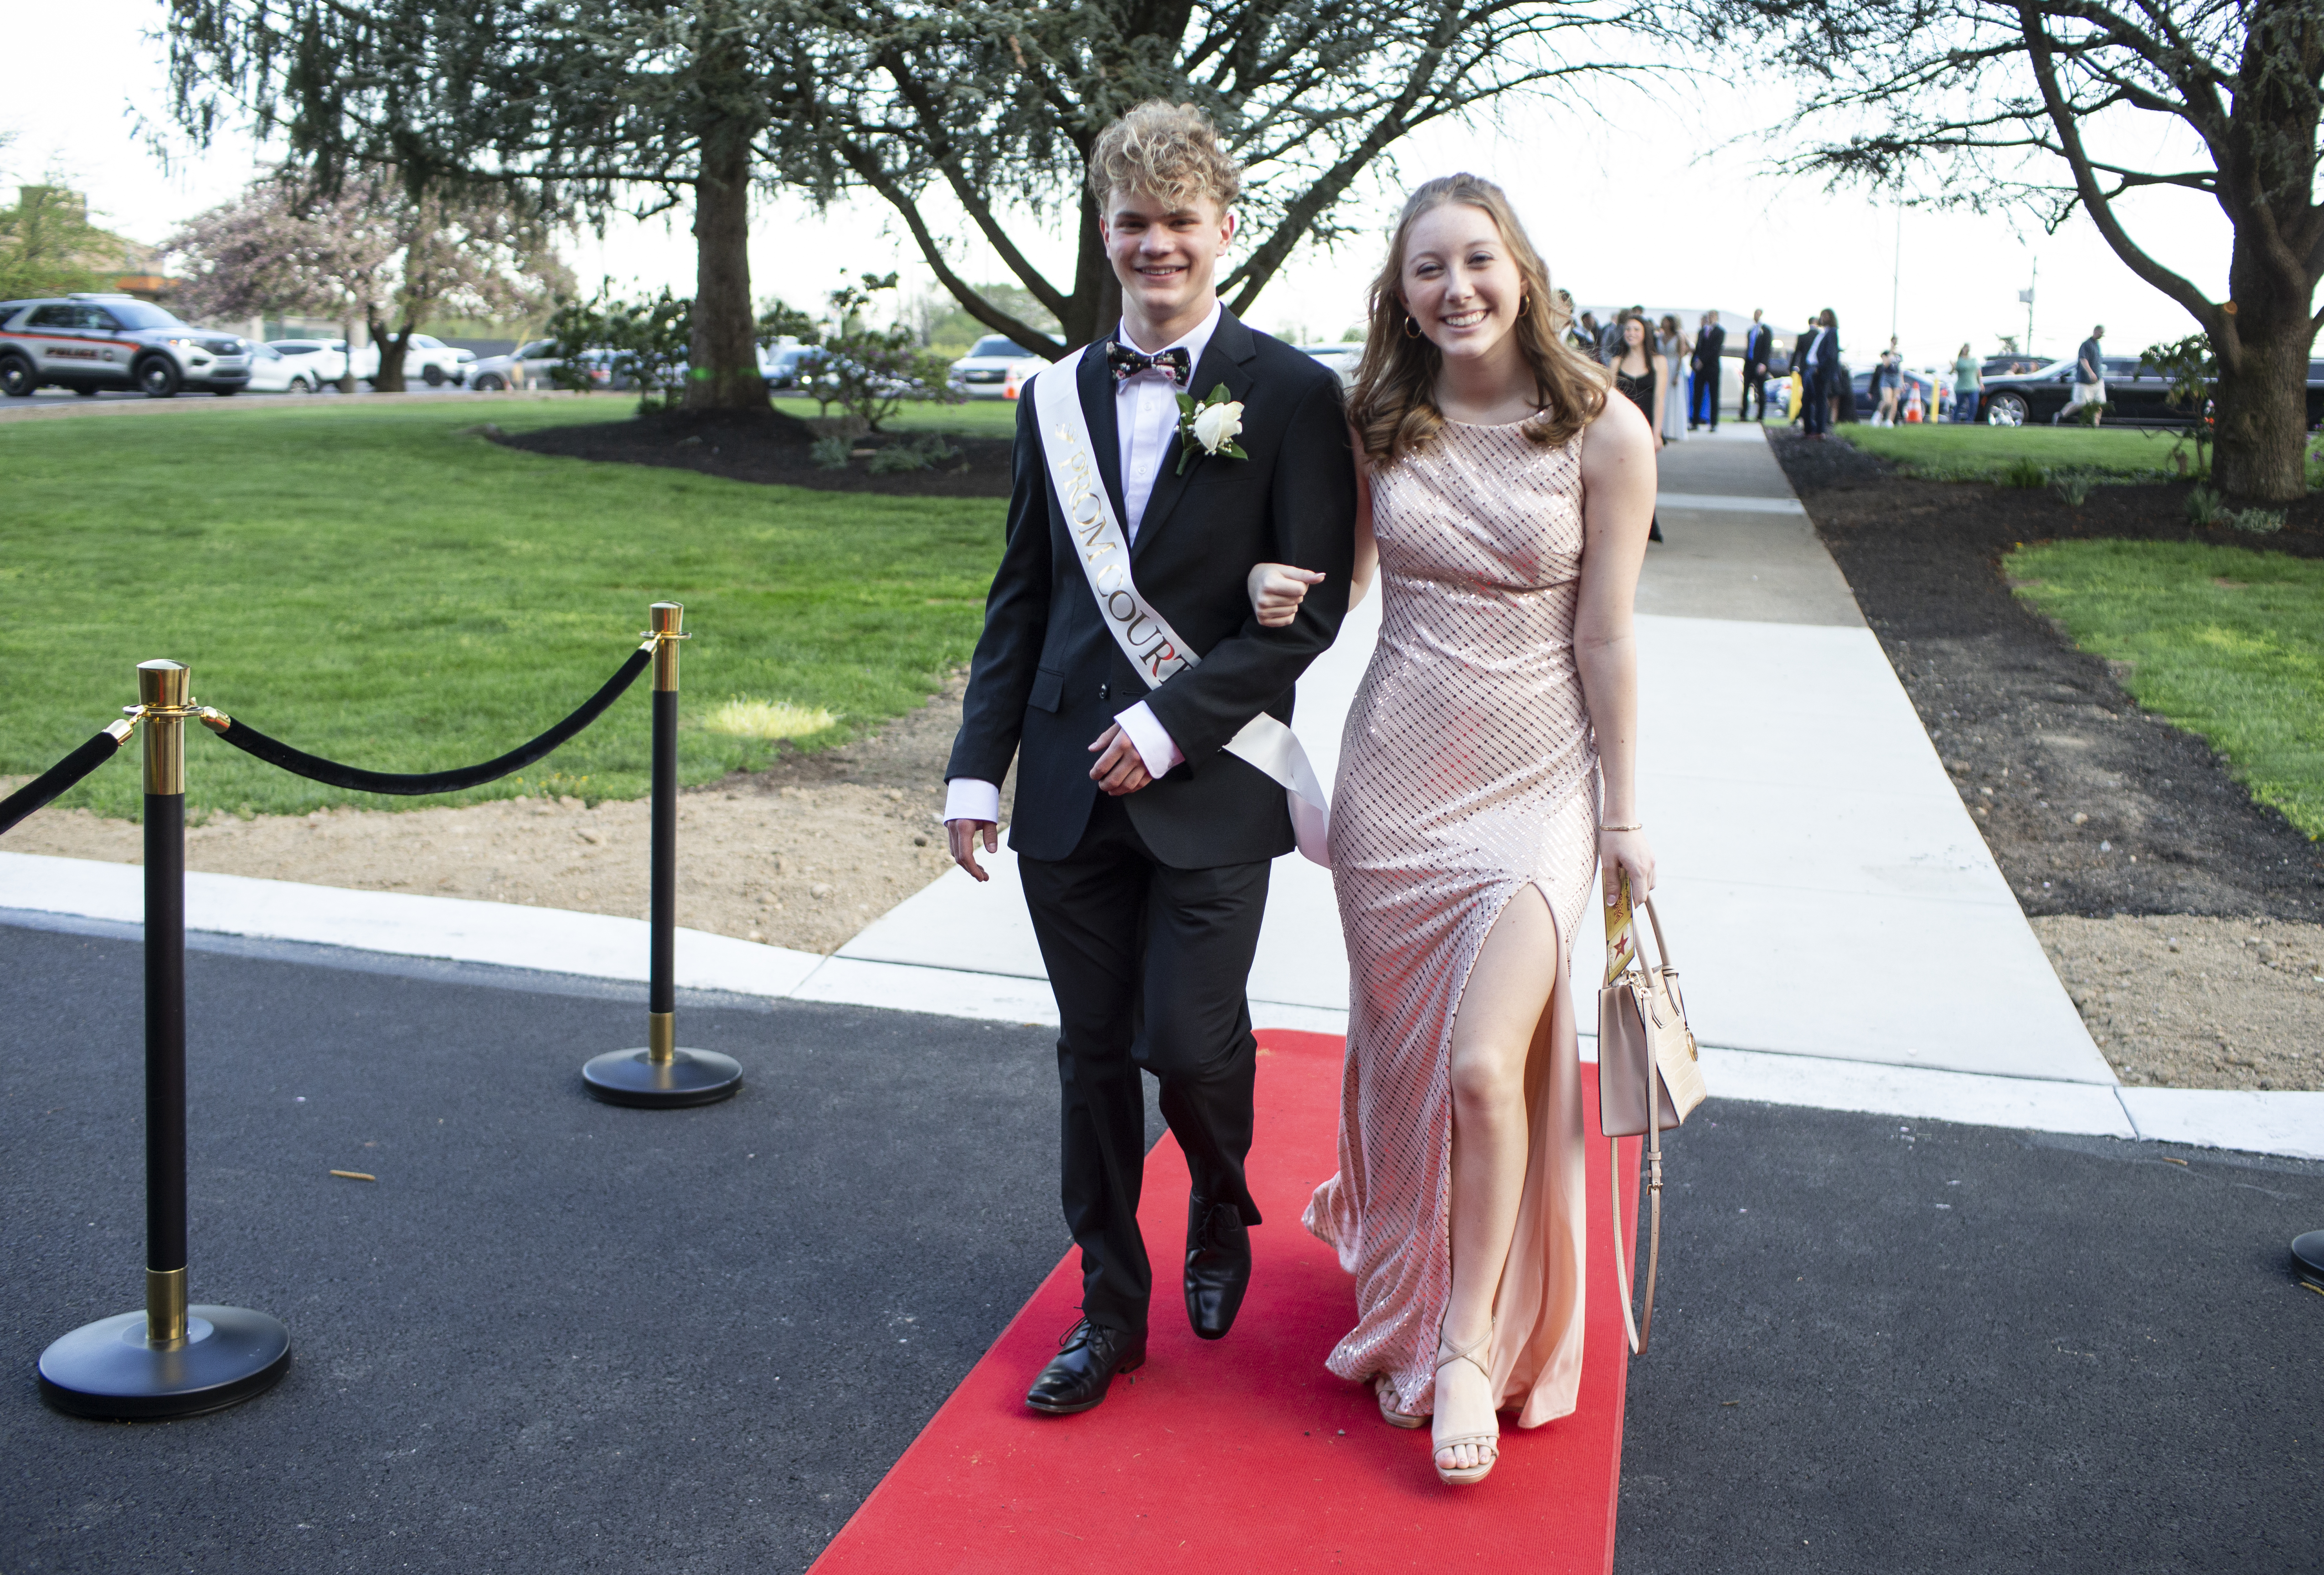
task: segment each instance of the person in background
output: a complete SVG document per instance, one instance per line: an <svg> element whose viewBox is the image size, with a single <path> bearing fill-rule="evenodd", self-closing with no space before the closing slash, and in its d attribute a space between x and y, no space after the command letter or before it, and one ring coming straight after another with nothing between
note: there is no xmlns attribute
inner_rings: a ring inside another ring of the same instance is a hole
<svg viewBox="0 0 2324 1575"><path fill-rule="evenodd" d="M2106 394L2100 342L2105 331L2103 325L2098 325L2080 347L2072 374L2072 391L2069 402L2052 419L2053 425L2073 417L2079 410L2086 406L2092 407L2092 427L2101 424Z"/></svg>
<svg viewBox="0 0 2324 1575"><path fill-rule="evenodd" d="M1893 336L1888 346L1878 358L1873 378L1876 409L1871 424L1877 427L1892 427L1898 424L1903 380L1901 359L1896 339Z"/></svg>
<svg viewBox="0 0 2324 1575"><path fill-rule="evenodd" d="M1642 313L1625 313L1615 326L1620 348L1609 363L1615 373L1615 391L1636 405L1647 419L1656 451L1663 447L1663 439L1655 423L1657 411L1663 408L1665 376L1663 363L1654 351L1650 327ZM1649 541L1662 542L1657 518L1650 523Z"/></svg>
<svg viewBox="0 0 2324 1575"><path fill-rule="evenodd" d="M1604 332L1592 312L1582 311L1575 326L1568 331L1568 340L1585 354L1602 364L1605 359L1603 352ZM1570 314L1571 296L1561 289L1557 294L1568 305Z"/></svg>
<svg viewBox="0 0 2324 1575"><path fill-rule="evenodd" d="M1692 357L1693 379L1689 414L1689 429L1706 425L1714 433L1718 426L1720 368L1725 336L1716 309L1703 313Z"/></svg>
<svg viewBox="0 0 2324 1575"><path fill-rule="evenodd" d="M1816 318L1812 314L1805 330L1796 337L1790 360L1792 403L1788 411L1788 419L1806 432L1806 410L1811 384L1808 352L1814 342L1818 330Z"/></svg>
<svg viewBox="0 0 2324 1575"><path fill-rule="evenodd" d="M1686 429L1685 413L1686 366L1692 346L1674 314L1665 314L1655 345L1666 373L1659 429L1665 443L1683 440Z"/></svg>
<svg viewBox="0 0 2324 1575"><path fill-rule="evenodd" d="M1737 419L1749 420L1751 404L1756 396L1761 423L1766 419L1765 380L1769 373L1772 357L1773 333L1763 321L1763 309L1755 309L1750 325L1745 333L1742 348L1743 382Z"/></svg>
<svg viewBox="0 0 2324 1575"><path fill-rule="evenodd" d="M1955 375L1952 419L1958 423L1973 423L1977 420L1981 392L1981 371L1979 364L1971 353L1971 346L1965 342L1960 347L1954 367Z"/></svg>
<svg viewBox="0 0 2324 1575"><path fill-rule="evenodd" d="M1836 315L1829 307L1819 313L1811 336L1807 336L1803 354L1805 389L1803 406L1808 438L1822 441L1833 419L1834 384L1848 387L1839 377L1840 364Z"/></svg>

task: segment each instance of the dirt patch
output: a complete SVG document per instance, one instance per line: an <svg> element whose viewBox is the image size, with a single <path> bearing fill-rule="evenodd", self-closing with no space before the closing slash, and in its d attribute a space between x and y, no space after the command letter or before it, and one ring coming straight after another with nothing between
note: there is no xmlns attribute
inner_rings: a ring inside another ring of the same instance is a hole
<svg viewBox="0 0 2324 1575"><path fill-rule="evenodd" d="M1001 438L948 436L944 440L956 452L928 468L874 473L871 458L882 449L921 443L921 434L887 434L853 438L850 460L843 467L825 468L813 456L816 434L807 422L782 411L678 411L645 414L631 420L578 424L512 434L486 432L495 442L530 452L602 462L659 465L755 484L791 485L826 491L913 496L1006 498L1010 491L1012 443Z"/></svg>
<svg viewBox="0 0 2324 1575"><path fill-rule="evenodd" d="M2324 926L2179 916L2095 920L2064 916L2038 917L2033 923L2098 1043L2126 1082L2191 1087L2271 1090L2324 1088Z"/></svg>
<svg viewBox="0 0 2324 1575"><path fill-rule="evenodd" d="M2024 541L2116 538L2253 545L2255 539L2186 524L2183 484L2102 487L2078 511L2044 491L1911 480L1840 441L1818 444L1771 433L1776 455L1848 580L1990 848L2070 989L2077 978L2113 978L2114 1017L2163 1026L2143 1038L2100 1037L2124 1075L2183 1086L2259 1086L2252 1067L2228 1073L2210 1052L2163 1052L2198 1028L2225 1027L2278 1087L2319 1087L2307 984L2280 970L2259 971L2245 981L2255 996L2229 1024L2215 990L2197 990L2184 964L2164 964L2146 927L2150 916L2222 921L2237 935L2264 920L2308 931L2324 917L2324 855L2274 809L2255 804L2205 741L2139 711L2103 660L2075 649L2050 622L2013 597L2000 570L2001 555ZM2296 504L2284 531L2264 539L2266 549L2324 557L2324 498ZM2094 1036L2123 1033L2085 1007Z"/></svg>
<svg viewBox="0 0 2324 1575"><path fill-rule="evenodd" d="M691 928L806 951L827 953L949 867L941 824L943 769L959 723L963 674L922 709L844 749L779 759L770 769L686 791L679 801L678 922ZM399 811L341 809L302 816L214 817L187 833L189 869L352 889L455 897L646 917L650 840L648 803L521 798L468 806ZM40 812L8 834L6 851L133 863L142 862L142 828L79 810Z"/></svg>

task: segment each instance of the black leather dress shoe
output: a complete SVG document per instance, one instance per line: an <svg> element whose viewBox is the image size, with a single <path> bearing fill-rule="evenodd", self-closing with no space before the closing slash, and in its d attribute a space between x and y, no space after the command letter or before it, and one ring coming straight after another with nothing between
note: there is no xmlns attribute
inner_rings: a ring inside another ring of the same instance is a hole
<svg viewBox="0 0 2324 1575"><path fill-rule="evenodd" d="M1049 1414L1070 1414L1092 1409L1104 1400L1115 1374L1133 1371L1143 1364L1147 1355L1145 1336L1130 1334L1093 1323L1084 1317L1065 1336L1058 1355L1048 1363L1028 1391L1025 1402L1031 1409Z"/></svg>
<svg viewBox="0 0 2324 1575"><path fill-rule="evenodd" d="M1191 1198L1185 1277L1185 1295L1190 1324L1197 1336L1207 1340L1222 1338L1231 1329L1247 1292L1252 1264L1248 1230L1233 1203L1212 1204L1198 1195Z"/></svg>

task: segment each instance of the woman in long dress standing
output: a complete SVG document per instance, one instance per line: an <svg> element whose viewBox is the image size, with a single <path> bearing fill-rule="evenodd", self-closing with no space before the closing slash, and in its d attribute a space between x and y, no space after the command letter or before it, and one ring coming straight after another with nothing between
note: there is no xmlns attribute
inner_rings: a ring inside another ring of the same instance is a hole
<svg viewBox="0 0 2324 1575"><path fill-rule="evenodd" d="M1378 574L1384 595L1379 641L1346 726L1331 831L1333 875L1351 963L1351 998L1336 1174L1317 1188L1305 1220L1356 1278L1357 1322L1327 1359L1334 1374L1373 1384L1384 1420L1415 1429L1433 1416L1435 1470L1448 1484L1479 1481L1499 1458L1499 1409L1531 1428L1573 1411L1583 1356L1584 1135L1569 960L1601 861L1609 902L1618 869L1643 893L1655 876L1635 797L1636 670L1631 608L1656 491L1654 432L1628 400L1608 398L1609 373L1560 341L1546 271L1498 186L1462 174L1427 182L1407 202L1371 298L1370 334L1351 407L1360 486L1355 595ZM1263 563L1250 576L1261 623L1288 622L1314 573Z"/></svg>
<svg viewBox="0 0 2324 1575"><path fill-rule="evenodd" d="M1692 345L1683 333L1676 315L1665 314L1661 320L1657 346L1665 372L1661 398L1661 436L1665 442L1683 441L1686 435L1685 411L1688 386L1687 363Z"/></svg>

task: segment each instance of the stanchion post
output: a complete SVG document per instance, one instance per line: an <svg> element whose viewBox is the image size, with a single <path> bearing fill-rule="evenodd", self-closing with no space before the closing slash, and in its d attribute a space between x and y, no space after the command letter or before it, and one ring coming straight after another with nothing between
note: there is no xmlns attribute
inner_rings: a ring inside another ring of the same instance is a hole
<svg viewBox="0 0 2324 1575"><path fill-rule="evenodd" d="M675 1026L675 948L679 643L684 639L681 603L659 602L650 608L651 626L642 636L653 640L651 855L650 880L650 966L647 1046L603 1054L586 1063L582 1075L588 1092L607 1102L650 1108L671 1108L712 1103L733 1095L742 1084L742 1069L733 1058L716 1053L677 1047Z"/></svg>
<svg viewBox="0 0 2324 1575"><path fill-rule="evenodd" d="M115 1420L165 1419L222 1409L264 1391L287 1370L290 1356L288 1331L268 1314L235 1307L189 1304L188 1251L184 858L184 724L191 714L189 669L174 661L154 660L138 666L140 704L131 714L144 724L144 824L145 1148L147 1195L146 1308L88 1324L51 1343L38 1362L39 1388L51 1405L75 1414Z"/></svg>

